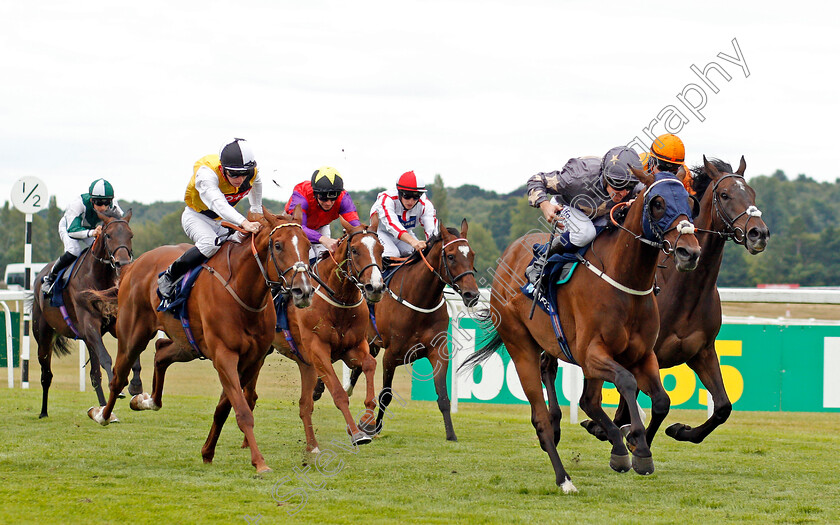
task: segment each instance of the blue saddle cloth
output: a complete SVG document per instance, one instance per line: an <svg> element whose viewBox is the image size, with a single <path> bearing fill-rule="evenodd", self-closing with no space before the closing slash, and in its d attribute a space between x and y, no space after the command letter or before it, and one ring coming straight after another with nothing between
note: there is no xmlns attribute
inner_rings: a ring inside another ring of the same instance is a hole
<svg viewBox="0 0 840 525"><path fill-rule="evenodd" d="M187 315L187 303L193 286L202 268L201 264L186 273L176 284L176 291L175 295L171 301L164 300L159 291L157 292L161 302L156 311L170 312L177 320L186 319ZM164 273L161 272L158 277Z"/></svg>
<svg viewBox="0 0 840 525"><path fill-rule="evenodd" d="M51 293L50 304L53 307L59 308L65 305L63 297L63 291L67 287L74 268L80 261L87 250L84 250L71 264L60 271L57 276Z"/></svg>
<svg viewBox="0 0 840 525"><path fill-rule="evenodd" d="M544 286L538 291L536 301L540 308L548 314L559 345L566 358L573 364L577 364L572 355L559 318L556 300L558 287L568 282L578 265L577 257L587 249L583 247L580 251L573 253L564 253L551 255L545 264L543 282L547 283L547 291ZM533 300L535 292L534 285L526 280L527 284L519 288L525 296ZM535 256L531 263L548 249L548 243L534 245Z"/></svg>

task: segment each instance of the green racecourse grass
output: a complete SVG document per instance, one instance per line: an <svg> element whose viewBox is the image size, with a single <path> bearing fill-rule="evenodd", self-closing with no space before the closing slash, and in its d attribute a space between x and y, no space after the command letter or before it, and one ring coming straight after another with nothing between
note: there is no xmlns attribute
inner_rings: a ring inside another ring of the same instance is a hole
<svg viewBox="0 0 840 525"><path fill-rule="evenodd" d="M404 407L395 398L382 436L353 453L329 442L347 443L342 419L327 394L316 406L314 420L321 448L338 454L325 469L339 470L330 478L317 471L311 457L308 476L317 491L296 478L303 461L303 433L297 410L298 380L296 366L281 357L270 355L261 377L256 417L256 436L272 472L258 477L241 445L242 435L231 416L222 434L213 465L203 465L200 453L221 387L210 362L175 363L170 369L161 412L131 412L127 400L119 400L116 412L123 422L102 428L84 414L95 398L92 392L78 393L77 354L54 362L57 375L51 393L50 417L39 421L40 400L39 369L35 360L30 390L0 388L0 523L254 523L259 515L259 525L279 523L550 523L567 521L593 523L840 523L840 414L762 413L736 412L701 445L677 443L660 431L653 447L656 472L648 477L613 472L608 465L610 448L569 423L565 412L559 452L580 493L565 496L556 485L548 457L539 447L527 407L461 404L453 419L459 442L446 442L436 403L409 401L408 374L400 371L395 390L408 401ZM699 411L672 411L665 423L699 424L706 416ZM151 387L151 350L143 357L145 387ZM279 506L276 501L296 490L307 495L306 503L293 515L302 498L295 496ZM354 414L362 410L359 389L350 400Z"/></svg>

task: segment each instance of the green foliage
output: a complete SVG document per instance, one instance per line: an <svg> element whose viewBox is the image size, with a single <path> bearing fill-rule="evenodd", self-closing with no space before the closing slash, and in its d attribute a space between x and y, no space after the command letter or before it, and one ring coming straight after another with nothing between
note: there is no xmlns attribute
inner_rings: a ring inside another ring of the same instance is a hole
<svg viewBox="0 0 840 525"><path fill-rule="evenodd" d="M792 179L779 169L772 174L753 177L749 182L756 192L756 202L772 234L765 253L753 256L737 245L728 242L718 282L720 286L754 286L761 283L797 283L801 285L824 286L837 285L840 280L840 209L840 179L832 183L820 183L802 174ZM428 190L443 225L459 228L461 219L468 218L474 248L482 267L492 267L496 258L513 240L534 229L542 229L539 210L528 205L524 185L508 195L470 185L447 189L438 173ZM136 255L160 245L189 241L182 231L179 219L184 206L182 201L143 203L121 200L123 210L133 209L131 225L135 233L134 246ZM33 261L54 260L64 250L56 230L62 212L51 198L51 206L33 217ZM7 204L0 211L0 225L5 233L0 238L0 272L8 263L23 261L24 216ZM382 187L369 190L351 192L362 222L368 222L370 209ZM275 213L281 212L286 201L265 200L265 207ZM247 199L236 206L240 213L247 214ZM340 236L341 228L337 222L333 225L333 236ZM488 238L493 242L484 246Z"/></svg>
<svg viewBox="0 0 840 525"><path fill-rule="evenodd" d="M479 222L474 222L469 224L467 237L470 245L476 256L475 260L476 278L480 276L488 276L488 270L496 266L500 252L489 230Z"/></svg>

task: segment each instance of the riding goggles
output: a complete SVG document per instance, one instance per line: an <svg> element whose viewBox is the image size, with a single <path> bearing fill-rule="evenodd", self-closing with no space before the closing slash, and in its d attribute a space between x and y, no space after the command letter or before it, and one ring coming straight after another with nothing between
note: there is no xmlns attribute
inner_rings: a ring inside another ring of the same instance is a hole
<svg viewBox="0 0 840 525"><path fill-rule="evenodd" d="M400 191L398 195L402 198L408 199L419 200L422 194L420 192L416 192Z"/></svg>
<svg viewBox="0 0 840 525"><path fill-rule="evenodd" d="M319 192L315 193L316 197L320 200L328 201L337 199L341 193L341 191L328 191L326 192Z"/></svg>
<svg viewBox="0 0 840 525"><path fill-rule="evenodd" d="M101 206L105 205L106 206L111 206L112 202L112 199L104 198L91 198L91 204Z"/></svg>
<svg viewBox="0 0 840 525"><path fill-rule="evenodd" d="M251 176L256 172L254 167L249 168L224 168L228 176L233 178L236 177Z"/></svg>

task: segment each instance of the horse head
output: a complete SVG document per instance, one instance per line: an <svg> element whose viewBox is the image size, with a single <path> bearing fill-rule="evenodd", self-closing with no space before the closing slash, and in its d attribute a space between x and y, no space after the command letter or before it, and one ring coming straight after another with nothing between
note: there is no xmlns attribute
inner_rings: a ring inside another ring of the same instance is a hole
<svg viewBox="0 0 840 525"><path fill-rule="evenodd" d="M293 216L285 215L274 215L264 208L262 217L251 216L263 223L263 231L267 232L266 241L268 262L267 267L276 277L266 279L273 294L290 295L296 307L302 308L309 307L314 289L311 284L309 276L308 256L310 249L310 242L301 228L302 220L302 213L300 206L296 206Z"/></svg>
<svg viewBox="0 0 840 525"><path fill-rule="evenodd" d="M115 210L107 210L103 213L97 212L97 216L103 221L101 232L96 241L98 245L94 251L92 247L92 253L96 254L99 260L118 270L132 262L133 258L132 243L133 233L129 225L133 210L129 209L125 215L121 215Z"/></svg>
<svg viewBox="0 0 840 525"><path fill-rule="evenodd" d="M713 214L711 227L726 238L732 238L736 243L741 244L753 255L765 250L770 233L769 229L761 217L761 212L755 205L755 191L747 183L744 177L746 162L742 155L738 170L733 173L730 165L718 159L707 160L704 155L702 168L697 168L698 174L695 180L698 193L712 184L711 195Z"/></svg>
<svg viewBox="0 0 840 525"><path fill-rule="evenodd" d="M475 255L467 240L468 220L462 219L460 234L452 228L452 232L443 226L440 231L442 246L439 272L442 276L445 283L449 285L459 293L467 307L475 306L479 298L479 292L475 277L474 265Z"/></svg>
<svg viewBox="0 0 840 525"><path fill-rule="evenodd" d="M367 225L362 224L356 228L340 216L340 222L346 231L346 235L339 243L338 253L341 253L343 243L343 259L339 264L358 288L362 291L367 301L375 303L382 299L384 289L384 283L381 272L382 264L382 256L384 249L375 232L369 229Z"/></svg>
<svg viewBox="0 0 840 525"><path fill-rule="evenodd" d="M643 204L642 229L642 238L654 245L660 247L666 254L673 254L676 268L681 271L690 271L696 268L700 254L700 246L694 234L695 229L691 220L693 214L694 202L683 185L673 173L663 172L652 175L630 166L633 173L647 188L641 196Z"/></svg>

